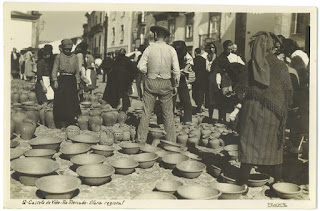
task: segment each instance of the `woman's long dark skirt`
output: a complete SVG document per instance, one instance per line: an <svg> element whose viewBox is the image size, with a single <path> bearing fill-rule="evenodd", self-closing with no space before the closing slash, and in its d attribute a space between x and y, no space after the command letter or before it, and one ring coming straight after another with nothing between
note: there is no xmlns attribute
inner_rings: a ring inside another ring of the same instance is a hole
<svg viewBox="0 0 320 211"><path fill-rule="evenodd" d="M67 122L71 124L75 121L75 117L81 114L77 89L76 77L72 75L70 75L65 76L59 76L58 79L58 88L55 92L53 111L55 121L62 122Z"/></svg>

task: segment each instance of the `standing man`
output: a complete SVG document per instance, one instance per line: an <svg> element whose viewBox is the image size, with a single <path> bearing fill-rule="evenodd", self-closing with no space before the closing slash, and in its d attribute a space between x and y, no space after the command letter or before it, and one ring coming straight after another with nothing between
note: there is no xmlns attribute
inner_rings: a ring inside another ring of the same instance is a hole
<svg viewBox="0 0 320 211"><path fill-rule="evenodd" d="M152 45L146 48L138 64L138 67L142 73L146 74L145 87L143 98L144 106L144 110L138 129L138 142L142 143L146 142L150 117L155 105L156 99L158 97L161 103L162 110L164 121L164 128L166 132L166 139L169 141L176 142L176 137L174 124L173 105L172 96L176 94L179 83L180 75L180 71L177 53L174 48L165 43L165 38L170 36L170 32L166 28L159 26L151 26L150 31L154 33L156 42Z"/></svg>
<svg viewBox="0 0 320 211"><path fill-rule="evenodd" d="M197 106L197 113L202 113L201 108L205 101L205 96L208 89L209 84L208 80L209 74L207 70L206 69L206 59L201 56L201 49L196 47L195 52L195 57L193 60L194 65L193 70L194 70L196 79L195 80L192 87L192 95L195 102Z"/></svg>

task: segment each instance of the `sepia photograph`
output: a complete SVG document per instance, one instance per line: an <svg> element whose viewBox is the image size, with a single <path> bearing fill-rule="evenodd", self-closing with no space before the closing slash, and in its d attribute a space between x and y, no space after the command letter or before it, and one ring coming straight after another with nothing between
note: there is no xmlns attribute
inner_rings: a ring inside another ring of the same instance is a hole
<svg viewBox="0 0 320 211"><path fill-rule="evenodd" d="M311 7L214 6L210 5L165 5L16 3L6 2L3 7L4 35L4 123L11 123L4 126L4 168L3 182L4 208L209 208L315 208L317 191L316 92L317 8Z"/></svg>

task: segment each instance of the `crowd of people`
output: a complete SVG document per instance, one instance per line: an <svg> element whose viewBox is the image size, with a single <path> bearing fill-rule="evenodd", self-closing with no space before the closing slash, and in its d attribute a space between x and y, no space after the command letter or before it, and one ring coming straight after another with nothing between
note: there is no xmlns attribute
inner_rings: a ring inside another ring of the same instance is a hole
<svg viewBox="0 0 320 211"><path fill-rule="evenodd" d="M19 55L14 48L11 57L11 69L12 77L32 81L36 80L36 91L38 104L46 104L53 101L53 109L55 121L63 128L76 123L76 119L81 113L79 104L83 99L83 92L91 93L96 87L98 74L102 74L102 81L106 83L103 99L114 108L126 112L131 105L132 83L136 81L138 97L143 103L143 113L137 131L137 142L142 144L146 142L150 118L152 113L158 110L154 108L158 103L161 108L157 113L159 121L164 124L167 141L176 142L176 137L174 123L177 95L183 112L182 123L191 122L193 113L191 99L195 101L197 114L201 112L206 108L209 112L208 119L210 123L220 122L226 124L226 114L228 113L234 129L239 132L239 159L241 165L238 183L242 185L247 183L252 165L267 165L273 167L275 181L281 181L285 129L290 128L291 145L291 152L296 153L301 140L301 136L308 133L309 101L309 59L307 54L301 50L295 41L267 32L259 32L252 37L250 43L250 58L248 62L238 53L236 44L229 40L223 42L223 52L218 55L215 42L207 43L204 49L198 48L194 50L194 59L190 54L184 41L174 41L171 46L166 43L166 39L170 36L170 32L165 28L160 26L154 26L149 29L155 34L155 42L148 46L142 46L130 55L122 48L114 52L107 54L103 61L99 56L95 59L88 50L88 45L83 42L76 46L74 52L71 51L73 44L71 40L66 39L61 42L60 49L61 53L57 55L52 55L52 46L48 45L38 51L36 62L34 52L27 50ZM213 119L213 111L218 109L218 119Z"/></svg>

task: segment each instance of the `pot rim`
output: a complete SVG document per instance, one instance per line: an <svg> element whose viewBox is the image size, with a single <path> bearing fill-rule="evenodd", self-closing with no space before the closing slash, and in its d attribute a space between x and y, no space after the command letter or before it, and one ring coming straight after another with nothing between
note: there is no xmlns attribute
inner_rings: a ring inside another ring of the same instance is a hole
<svg viewBox="0 0 320 211"><path fill-rule="evenodd" d="M88 178L101 178L108 177L112 176L115 172L115 168L113 166L104 164L88 164L86 165L80 166L76 169L76 173L81 177ZM103 175L91 176L84 176L81 172L81 170L87 167L91 167L89 166L93 166L106 167L104 166L110 167L112 168L111 172L108 173Z"/></svg>
<svg viewBox="0 0 320 211"><path fill-rule="evenodd" d="M48 176L42 177L36 180L35 183L36 187L42 191L49 193L58 194L66 193L74 191L79 188L81 184L81 180L78 178L73 176L65 175L50 175L52 176ZM63 192L59 191L50 190L45 188L43 188L43 186L39 184L41 181L47 179L49 177L57 177L74 179L75 183L74 187L70 187L64 191Z"/></svg>

